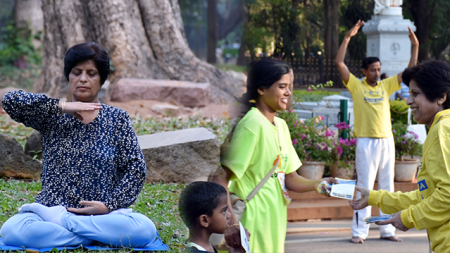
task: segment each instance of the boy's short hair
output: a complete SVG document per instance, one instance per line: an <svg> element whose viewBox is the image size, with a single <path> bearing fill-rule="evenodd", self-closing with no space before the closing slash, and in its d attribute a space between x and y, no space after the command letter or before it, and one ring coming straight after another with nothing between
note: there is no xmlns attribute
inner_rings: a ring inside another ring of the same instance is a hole
<svg viewBox="0 0 450 253"><path fill-rule="evenodd" d="M179 211L182 219L188 228L191 228L195 226L197 221L196 221L198 217L205 214L212 217L213 211L217 207L222 196L226 195L226 191L224 187L216 183L212 182L193 182L184 189L180 195L179 206Z"/></svg>

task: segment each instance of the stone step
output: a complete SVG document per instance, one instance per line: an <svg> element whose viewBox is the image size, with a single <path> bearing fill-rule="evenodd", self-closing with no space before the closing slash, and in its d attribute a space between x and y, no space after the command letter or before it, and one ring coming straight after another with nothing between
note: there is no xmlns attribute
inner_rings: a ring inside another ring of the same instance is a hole
<svg viewBox="0 0 450 253"><path fill-rule="evenodd" d="M299 193L289 192L290 197L294 200L288 205L287 216L288 221L315 219L338 219L353 218L353 211L349 205L348 200L336 198L329 198L321 195L316 192ZM395 191L409 192L417 189L417 184L415 183L395 182ZM372 206L372 215L379 215L379 209ZM378 189L378 184L375 183L374 189Z"/></svg>

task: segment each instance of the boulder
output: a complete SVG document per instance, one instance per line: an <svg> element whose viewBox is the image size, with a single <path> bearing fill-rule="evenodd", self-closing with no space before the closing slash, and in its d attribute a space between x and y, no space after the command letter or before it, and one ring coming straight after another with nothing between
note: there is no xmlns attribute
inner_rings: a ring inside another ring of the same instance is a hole
<svg viewBox="0 0 450 253"><path fill-rule="evenodd" d="M30 179L37 180L40 178L40 174L42 166L41 162L24 153L23 148L11 135L0 134L0 177L16 178L23 179Z"/></svg>
<svg viewBox="0 0 450 253"><path fill-rule="evenodd" d="M172 101L179 105L187 107L203 107L209 102L210 90L210 83L196 83L185 81L158 80L150 79L144 79L122 78L111 88L111 101L122 102L126 102L132 100L143 100Z"/></svg>
<svg viewBox="0 0 450 253"><path fill-rule="evenodd" d="M189 183L195 181L205 181L210 174L216 170L220 162L219 156L220 152L220 146L218 138L212 133L204 128L189 129L160 133L148 135L138 136L138 140L146 161L147 169L147 182L180 182Z"/></svg>
<svg viewBox="0 0 450 253"><path fill-rule="evenodd" d="M39 132L34 130L31 134L27 141L25 145L25 153L31 156L32 157L36 156L38 159L42 159L42 152L41 135Z"/></svg>

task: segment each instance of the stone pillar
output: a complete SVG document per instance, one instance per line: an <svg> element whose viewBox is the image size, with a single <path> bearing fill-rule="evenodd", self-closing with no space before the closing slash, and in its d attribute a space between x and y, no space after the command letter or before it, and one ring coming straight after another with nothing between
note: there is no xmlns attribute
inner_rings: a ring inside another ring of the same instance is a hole
<svg viewBox="0 0 450 253"><path fill-rule="evenodd" d="M373 15L371 20L367 21L363 27L363 31L367 36L367 57L378 57L381 62L381 73L385 72L391 77L403 71L408 65L411 54L411 44L408 35L409 34L408 27L409 25L414 32L416 28L413 23L407 19L403 19L401 7L390 7L385 9L378 15Z"/></svg>

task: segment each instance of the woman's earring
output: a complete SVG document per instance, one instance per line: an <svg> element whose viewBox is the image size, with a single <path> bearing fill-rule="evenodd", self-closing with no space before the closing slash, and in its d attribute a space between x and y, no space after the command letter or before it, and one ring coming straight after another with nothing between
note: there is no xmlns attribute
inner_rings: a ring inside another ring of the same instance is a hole
<svg viewBox="0 0 450 253"><path fill-rule="evenodd" d="M438 105L442 105L443 103L440 99L438 102Z"/></svg>
<svg viewBox="0 0 450 253"><path fill-rule="evenodd" d="M264 94L262 92L258 92L260 93L258 94L262 96Z"/></svg>

